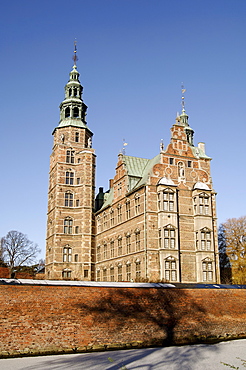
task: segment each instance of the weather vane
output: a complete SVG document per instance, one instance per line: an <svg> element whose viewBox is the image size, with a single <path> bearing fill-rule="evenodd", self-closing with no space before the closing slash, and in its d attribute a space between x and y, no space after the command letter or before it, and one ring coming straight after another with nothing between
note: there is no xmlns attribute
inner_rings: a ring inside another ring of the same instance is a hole
<svg viewBox="0 0 246 370"><path fill-rule="evenodd" d="M75 38L74 45L74 54L72 60L73 58L74 64L76 67L76 62L78 61L77 52L77 41Z"/></svg>
<svg viewBox="0 0 246 370"><path fill-rule="evenodd" d="M186 88L185 90L184 86L182 82L181 89L182 96L181 100L182 98L181 102L182 108L182 113L185 113L185 100L184 93L186 92Z"/></svg>
<svg viewBox="0 0 246 370"><path fill-rule="evenodd" d="M123 139L123 143L122 154L125 155L125 147L129 144L125 142L125 139Z"/></svg>

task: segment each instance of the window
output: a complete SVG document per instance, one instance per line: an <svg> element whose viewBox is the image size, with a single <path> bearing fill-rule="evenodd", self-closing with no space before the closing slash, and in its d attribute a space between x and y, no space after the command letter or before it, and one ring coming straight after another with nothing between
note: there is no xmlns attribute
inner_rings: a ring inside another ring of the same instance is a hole
<svg viewBox="0 0 246 370"><path fill-rule="evenodd" d="M81 184L80 183L80 178L77 178L77 185Z"/></svg>
<svg viewBox="0 0 246 370"><path fill-rule="evenodd" d="M74 183L74 173L69 171L67 171L66 174L65 183L68 185L73 185Z"/></svg>
<svg viewBox="0 0 246 370"><path fill-rule="evenodd" d="M121 256L122 254L122 239L120 236L118 239L118 256Z"/></svg>
<svg viewBox="0 0 246 370"><path fill-rule="evenodd" d="M121 282L122 280L122 265L119 265L118 268L118 281Z"/></svg>
<svg viewBox="0 0 246 370"><path fill-rule="evenodd" d="M129 233L126 237L126 245L127 251L126 252L127 254L131 253L131 240L130 239L131 237Z"/></svg>
<svg viewBox="0 0 246 370"><path fill-rule="evenodd" d="M79 207L79 200L77 198L76 203L76 207Z"/></svg>
<svg viewBox="0 0 246 370"><path fill-rule="evenodd" d="M65 206L68 207L73 207L73 194L69 192L66 192L65 195Z"/></svg>
<svg viewBox="0 0 246 370"><path fill-rule="evenodd" d="M211 250L211 232L209 229L205 228L201 230L200 233L196 232L196 244L198 249L203 250ZM199 235L200 234L200 238L199 240Z"/></svg>
<svg viewBox="0 0 246 370"><path fill-rule="evenodd" d="M64 219L64 233L67 234L72 234L72 232L73 220L69 217L68 217Z"/></svg>
<svg viewBox="0 0 246 370"><path fill-rule="evenodd" d="M115 210L111 209L110 214L110 226L113 226L114 224L114 211Z"/></svg>
<svg viewBox="0 0 246 370"><path fill-rule="evenodd" d="M104 246L103 255L105 261L107 258L107 245L105 242Z"/></svg>
<svg viewBox="0 0 246 370"><path fill-rule="evenodd" d="M177 264L175 259L171 257L169 257L164 261L165 271L165 280L168 281L173 281L171 282L177 281Z"/></svg>
<svg viewBox="0 0 246 370"><path fill-rule="evenodd" d="M74 262L78 262L78 254L75 254L74 257Z"/></svg>
<svg viewBox="0 0 246 370"><path fill-rule="evenodd" d="M209 207L209 195L205 194L207 193L202 193L198 195L200 196L195 197L194 200L194 208L195 214L206 215L208 215L210 210Z"/></svg>
<svg viewBox="0 0 246 370"><path fill-rule="evenodd" d="M114 280L114 267L110 267L110 281L113 282Z"/></svg>
<svg viewBox="0 0 246 370"><path fill-rule="evenodd" d="M203 260L202 265L203 281L207 281L209 282L213 281L213 270L212 261L204 261Z"/></svg>
<svg viewBox="0 0 246 370"><path fill-rule="evenodd" d="M118 223L122 222L122 207L120 204L117 208L117 213Z"/></svg>
<svg viewBox="0 0 246 370"><path fill-rule="evenodd" d="M169 158L169 163L171 166L174 162L174 158Z"/></svg>
<svg viewBox="0 0 246 370"><path fill-rule="evenodd" d="M97 260L98 262L101 261L101 246L99 246L101 245L97 246Z"/></svg>
<svg viewBox="0 0 246 370"><path fill-rule="evenodd" d="M87 272L89 272L88 269L85 269L84 272L84 278L88 278L89 273Z"/></svg>
<svg viewBox="0 0 246 370"><path fill-rule="evenodd" d="M162 234L161 229L158 230L158 234L159 248L163 247L162 246Z"/></svg>
<svg viewBox="0 0 246 370"><path fill-rule="evenodd" d="M75 135L75 142L79 142L79 132L76 132Z"/></svg>
<svg viewBox="0 0 246 370"><path fill-rule="evenodd" d="M168 227L164 228L164 248L169 248L174 249L175 247L175 229L171 227Z"/></svg>
<svg viewBox="0 0 246 370"><path fill-rule="evenodd" d="M78 234L79 232L79 226L75 226L75 234Z"/></svg>
<svg viewBox="0 0 246 370"><path fill-rule="evenodd" d="M140 232L141 231L137 230L135 232L135 241L136 251L139 251L140 249Z"/></svg>
<svg viewBox="0 0 246 370"><path fill-rule="evenodd" d="M131 265L129 262L126 266L126 279L127 281L131 281Z"/></svg>
<svg viewBox="0 0 246 370"><path fill-rule="evenodd" d="M65 110L65 118L71 117L70 116L70 109L68 106ZM69 90L69 92L70 92L70 91Z"/></svg>
<svg viewBox="0 0 246 370"><path fill-rule="evenodd" d="M136 261L136 280L139 281L141 277L141 263L140 261Z"/></svg>
<svg viewBox="0 0 246 370"><path fill-rule="evenodd" d="M76 153L72 150L67 150L66 155L66 163L74 163L74 153Z"/></svg>
<svg viewBox="0 0 246 370"><path fill-rule="evenodd" d="M140 197L137 193L135 197L135 215L141 214L140 213Z"/></svg>
<svg viewBox="0 0 246 370"><path fill-rule="evenodd" d="M191 167L192 166L192 162L190 161L188 161L187 164L188 167Z"/></svg>
<svg viewBox="0 0 246 370"><path fill-rule="evenodd" d="M174 192L170 189L165 189L163 192L163 210L169 212L173 212L174 210Z"/></svg>
<svg viewBox="0 0 246 370"><path fill-rule="evenodd" d="M114 258L114 242L115 241L111 240L110 245L110 257L113 258Z"/></svg>
<svg viewBox="0 0 246 370"><path fill-rule="evenodd" d="M97 220L98 232L99 232L103 231L101 229L101 219L99 215L97 218Z"/></svg>
<svg viewBox="0 0 246 370"><path fill-rule="evenodd" d="M100 269L96 271L96 277L97 281L100 281Z"/></svg>
<svg viewBox="0 0 246 370"><path fill-rule="evenodd" d="M107 228L107 216L106 212L104 212L103 217L103 229L106 230Z"/></svg>
<svg viewBox="0 0 246 370"><path fill-rule="evenodd" d="M72 258L72 249L68 246L67 246L63 248L63 262L71 262Z"/></svg>
<svg viewBox="0 0 246 370"><path fill-rule="evenodd" d="M130 217L130 201L129 199L126 203L126 219L129 219Z"/></svg>
<svg viewBox="0 0 246 370"><path fill-rule="evenodd" d="M103 270L103 281L107 281L107 270L105 267Z"/></svg>
<svg viewBox="0 0 246 370"><path fill-rule="evenodd" d="M71 271L64 270L62 273L62 278L65 279L71 279Z"/></svg>

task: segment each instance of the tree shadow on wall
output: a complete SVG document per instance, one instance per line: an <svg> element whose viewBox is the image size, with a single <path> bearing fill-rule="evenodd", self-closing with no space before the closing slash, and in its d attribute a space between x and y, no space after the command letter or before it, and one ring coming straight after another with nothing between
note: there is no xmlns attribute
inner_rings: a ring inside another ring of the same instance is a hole
<svg viewBox="0 0 246 370"><path fill-rule="evenodd" d="M90 302L79 303L78 306L82 316L90 316L92 324L91 333L91 344L97 344L106 345L112 343L117 343L122 344L127 343L140 342L144 346L169 346L174 344L193 343L201 341L202 336L204 338L212 334L206 326L206 311L194 301L188 293L181 289L171 288L164 289L160 288L102 288L97 299Z"/></svg>

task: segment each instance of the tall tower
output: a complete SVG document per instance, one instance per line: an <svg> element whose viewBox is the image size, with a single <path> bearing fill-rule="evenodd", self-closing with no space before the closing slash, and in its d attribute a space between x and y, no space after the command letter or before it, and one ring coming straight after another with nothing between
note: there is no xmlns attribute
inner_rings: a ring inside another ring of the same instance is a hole
<svg viewBox="0 0 246 370"><path fill-rule="evenodd" d="M53 150L50 159L50 165L48 199L47 237L46 248L46 273L48 279L93 280L94 236L94 220L93 216L94 206L95 178L95 152L92 148L92 138L93 134L88 127L86 121L86 115L87 107L83 101L82 96L83 87L80 83L76 64L77 58L75 44L74 57L74 63L69 80L65 87L65 98L60 105L60 122L53 132L54 139Z"/></svg>

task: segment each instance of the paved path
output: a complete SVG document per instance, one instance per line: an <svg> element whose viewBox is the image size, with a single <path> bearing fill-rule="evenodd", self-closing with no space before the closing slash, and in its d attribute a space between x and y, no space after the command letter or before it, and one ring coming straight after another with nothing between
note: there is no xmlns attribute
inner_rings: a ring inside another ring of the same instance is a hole
<svg viewBox="0 0 246 370"><path fill-rule="evenodd" d="M224 370L230 369L230 367L224 365L220 362L224 362L234 366L234 368L245 369L243 362L239 359L246 359L246 340L223 342L217 344L209 345L204 344L175 347L128 350L87 353L81 354L29 357L9 359L0 359L0 370L49 370L53 369L92 370L164 370L209 370L213 369Z"/></svg>

